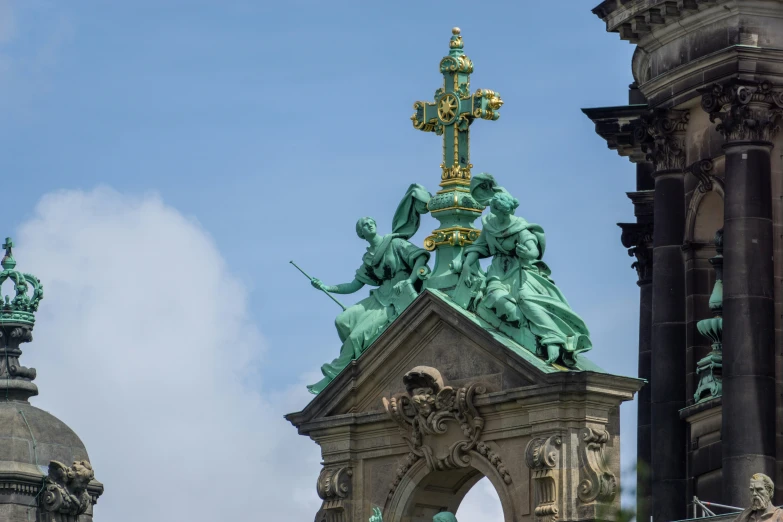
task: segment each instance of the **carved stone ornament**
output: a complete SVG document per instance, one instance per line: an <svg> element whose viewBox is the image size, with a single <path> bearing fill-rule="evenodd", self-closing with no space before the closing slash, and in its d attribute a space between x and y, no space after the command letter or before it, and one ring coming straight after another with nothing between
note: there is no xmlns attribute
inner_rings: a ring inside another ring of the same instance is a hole
<svg viewBox="0 0 783 522"><path fill-rule="evenodd" d="M559 470L557 465L562 441L560 436L556 435L547 438L536 438L530 441L526 449L526 462L533 475L535 498L534 515L544 522L554 522L558 520L559 512L557 505L557 486Z"/></svg>
<svg viewBox="0 0 783 522"><path fill-rule="evenodd" d="M48 475L44 480L45 484L43 492L39 495L39 505L42 511L63 516L62 520L68 520L64 517L76 517L86 512L90 507L92 503L91 497L87 491L87 486L94 477L94 472L89 462L85 461L76 461L70 468L57 461L51 461L48 470ZM54 518L55 521L61 518Z"/></svg>
<svg viewBox="0 0 783 522"><path fill-rule="evenodd" d="M388 415L398 424L403 439L411 451L399 469L389 495L393 494L400 481L414 463L423 458L431 471L463 468L469 466L471 459L470 453L474 451L486 458L498 471L506 484L511 484L511 477L498 454L485 443L480 441L485 421L479 414L473 403L475 396L486 392L486 388L476 383L456 389L445 385L439 371L434 368L421 366L411 369L403 378L407 393L399 394L389 399L384 398L383 403ZM462 434L461 438L439 453L432 445L432 439L447 433L453 427L458 427Z"/></svg>
<svg viewBox="0 0 783 522"><path fill-rule="evenodd" d="M716 84L709 88L700 91L702 95L701 106L709 114L711 122L720 121L716 128L727 141L759 141L768 142L772 141L779 128L779 121L783 107L783 92L774 89L769 82L750 84L731 82L726 84Z"/></svg>
<svg viewBox="0 0 783 522"><path fill-rule="evenodd" d="M699 182L698 189L701 193L705 193L713 189L713 177L711 173L714 167L712 159L702 159L691 164L686 170L693 175L694 175Z"/></svg>
<svg viewBox="0 0 783 522"><path fill-rule="evenodd" d="M605 446L609 439L609 433L605 430L594 430L590 428L583 428L580 433L581 441L579 454L581 462L580 475L585 476L580 482L578 488L578 498L584 503L590 503L595 501L604 502L612 501L616 495L617 485L616 477L610 470L604 452Z"/></svg>
<svg viewBox="0 0 783 522"><path fill-rule="evenodd" d="M690 115L688 111L658 109L640 118L635 131L635 139L645 153L648 161L652 162L656 171L675 170L681 170L685 168L686 155L685 150L685 133Z"/></svg>
<svg viewBox="0 0 783 522"><path fill-rule="evenodd" d="M637 271L639 286L652 282L652 271L653 259L652 255L653 223L618 223L622 230L621 242L628 250L628 255L637 259L632 263L631 267Z"/></svg>
<svg viewBox="0 0 783 522"><path fill-rule="evenodd" d="M316 519L317 522L342 522L344 519L345 511L344 500L350 496L351 490L351 480L353 473L352 468L343 466L345 467L325 468L320 473L317 484L317 492L319 496L323 501L321 508L318 513Z"/></svg>

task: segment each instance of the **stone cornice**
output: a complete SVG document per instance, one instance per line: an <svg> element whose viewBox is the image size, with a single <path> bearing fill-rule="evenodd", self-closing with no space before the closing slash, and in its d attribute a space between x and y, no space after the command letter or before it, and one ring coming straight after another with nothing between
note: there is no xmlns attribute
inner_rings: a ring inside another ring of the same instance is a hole
<svg viewBox="0 0 783 522"><path fill-rule="evenodd" d="M644 381L640 379L588 371L560 372L546 375L544 383L516 388L504 391L485 393L475 396L475 406L479 408L488 407L495 409L498 405L510 403L524 405L531 408L539 405L546 410L552 404L566 399L574 406L580 403L610 407L632 399L634 395L643 385ZM310 435L315 432L340 427L348 429L352 426L390 422L385 411L377 411L332 415L314 418L305 411L285 415L286 419L297 428L300 435Z"/></svg>
<svg viewBox="0 0 783 522"><path fill-rule="evenodd" d="M583 108L582 112L595 123L595 129L597 134L606 140L609 149L617 151L620 156L627 157L634 163L645 161L645 155L642 151L640 146L635 140L634 131L640 116L648 112L648 106L644 104L612 107L590 108Z"/></svg>
<svg viewBox="0 0 783 522"><path fill-rule="evenodd" d="M771 142L779 129L778 123L783 113L783 91L776 89L768 82L755 83L735 81L722 84L716 84L700 91L702 95L701 102L702 109L709 114L711 122L720 121L716 128L728 142L741 141Z"/></svg>
<svg viewBox="0 0 783 522"><path fill-rule="evenodd" d="M783 50L736 45L715 52L670 70L646 81L640 82L640 89L646 98L657 101L656 106L666 108L677 106L699 97L699 90L710 84L723 82L735 78L747 81L766 80L775 83L783 83L783 76L774 71L783 69ZM762 60L766 63L764 77L758 74L757 63Z"/></svg>
<svg viewBox="0 0 783 522"><path fill-rule="evenodd" d="M14 470L0 470L0 495L4 495L10 493L32 497L36 497L41 492L43 482L44 474L31 471L26 471L19 469ZM98 499L102 494L104 490L103 484L96 480L91 480L86 489L91 498L93 505L97 503ZM14 462L14 466L19 465Z"/></svg>
<svg viewBox="0 0 783 522"><path fill-rule="evenodd" d="M627 192L626 195L632 202L634 206L634 214L639 222L650 221L652 220L654 211L654 190L643 190L641 191Z"/></svg>
<svg viewBox="0 0 783 522"><path fill-rule="evenodd" d="M605 0L591 11L604 21L608 32L614 32L619 33L621 39L635 44L661 26L678 23L706 8L722 3L718 0Z"/></svg>

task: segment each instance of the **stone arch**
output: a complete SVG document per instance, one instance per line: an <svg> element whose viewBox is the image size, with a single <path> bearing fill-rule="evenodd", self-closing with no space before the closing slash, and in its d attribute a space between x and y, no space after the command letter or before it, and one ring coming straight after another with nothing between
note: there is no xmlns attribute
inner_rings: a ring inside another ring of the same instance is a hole
<svg viewBox="0 0 783 522"><path fill-rule="evenodd" d="M488 478L498 494L501 504L505 522L513 522L518 520L518 508L514 501L514 495L497 469L483 456L475 451L470 451L470 464L463 468L448 470L430 470L424 459L420 459L413 464L401 479L398 486L384 508L384 522L430 522L433 515L439 511L450 511L455 514L467 493L484 477Z"/></svg>
<svg viewBox="0 0 783 522"><path fill-rule="evenodd" d="M703 190L701 182L694 191L689 203L685 223L685 244L695 244L712 243L715 232L723 226L723 209L724 191L723 180L716 176L711 176L712 185L709 190Z"/></svg>

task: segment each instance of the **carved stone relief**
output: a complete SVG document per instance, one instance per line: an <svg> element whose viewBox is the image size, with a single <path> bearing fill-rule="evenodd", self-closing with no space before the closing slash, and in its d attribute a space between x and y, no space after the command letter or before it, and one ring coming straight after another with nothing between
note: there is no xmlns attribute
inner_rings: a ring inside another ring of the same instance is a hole
<svg viewBox="0 0 783 522"><path fill-rule="evenodd" d="M686 155L685 148L685 134L690 116L689 111L659 109L653 111L649 114L641 117L635 132L635 139L640 144L642 149L646 154L647 160L654 164L655 171L674 170L681 170L685 168Z"/></svg>
<svg viewBox="0 0 783 522"><path fill-rule="evenodd" d="M578 489L578 497L584 504L596 501L603 502L608 502L613 500L616 494L617 482L615 475L610 470L605 454L605 446L609 439L609 433L605 430L594 430L590 428L583 428L580 432L581 443L579 448L580 465L580 481Z"/></svg>
<svg viewBox="0 0 783 522"><path fill-rule="evenodd" d="M712 122L720 121L716 128L727 141L772 141L779 128L780 117L783 112L783 92L774 89L770 82L752 83L731 82L724 84L717 84L700 91L702 95L701 106L709 115Z"/></svg>
<svg viewBox="0 0 783 522"><path fill-rule="evenodd" d="M399 468L389 493L390 498L409 469L420 459L424 459L428 468L432 471L455 469L468 467L475 456L480 455L495 467L505 483L510 484L512 479L499 454L486 443L480 440L485 422L474 405L475 396L486 392L485 387L477 383L456 389L445 385L439 371L430 367L415 367L402 378L408 393L399 394L389 399L383 398L383 404L388 414L398 425L403 439L411 450ZM454 428L458 428L461 434L456 441L444 448L433 444L434 440L445 435Z"/></svg>
<svg viewBox="0 0 783 522"><path fill-rule="evenodd" d="M530 441L526 449L526 462L533 476L535 500L534 515L543 522L554 522L558 520L559 516L557 486L560 481L560 470L558 464L560 450L562 446L562 438L558 435L554 435L547 438L536 438Z"/></svg>
<svg viewBox="0 0 783 522"><path fill-rule="evenodd" d="M350 496L351 490L351 479L354 471L349 467L339 467L337 468L324 468L320 473L317 484L317 492L319 496L323 501L322 506L316 518L316 522L343 522L345 519L345 508L344 501Z"/></svg>
<svg viewBox="0 0 783 522"><path fill-rule="evenodd" d="M92 505L91 495L87 491L87 486L94 477L94 472L89 462L85 461L76 461L69 467L57 461L51 461L48 470L48 476L44 479L45 483L43 491L39 497L39 506L43 512L49 514L48 521L69 522L87 511Z"/></svg>

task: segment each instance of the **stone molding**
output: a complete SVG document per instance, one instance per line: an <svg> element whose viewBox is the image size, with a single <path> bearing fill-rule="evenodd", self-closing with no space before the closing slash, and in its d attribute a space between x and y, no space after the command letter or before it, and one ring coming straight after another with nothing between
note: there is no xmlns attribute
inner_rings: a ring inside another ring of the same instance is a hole
<svg viewBox="0 0 783 522"><path fill-rule="evenodd" d="M614 499L617 491L617 479L610 469L605 454L605 446L610 437L606 430L596 430L589 428L585 428L580 431L581 441L579 454L581 463L580 470L580 476L584 476L578 487L578 498L582 503L603 502L609 502Z"/></svg>
<svg viewBox="0 0 783 522"><path fill-rule="evenodd" d="M645 153L648 161L652 163L656 172L665 171L684 170L686 158L685 135L690 116L689 110L673 110L656 109L641 117L635 131L636 139Z"/></svg>
<svg viewBox="0 0 783 522"><path fill-rule="evenodd" d="M534 487L534 515L543 522L556 522L559 517L557 486L560 481L559 454L563 443L560 435L553 435L546 438L534 438L528 444L525 452L526 464L531 471Z"/></svg>
<svg viewBox="0 0 783 522"><path fill-rule="evenodd" d="M772 142L779 129L779 122L783 109L783 91L775 89L770 82L750 83L733 81L722 84L715 84L710 87L700 90L702 109L709 114L710 119L713 123L718 119L716 130L721 133L727 142L745 141Z"/></svg>

